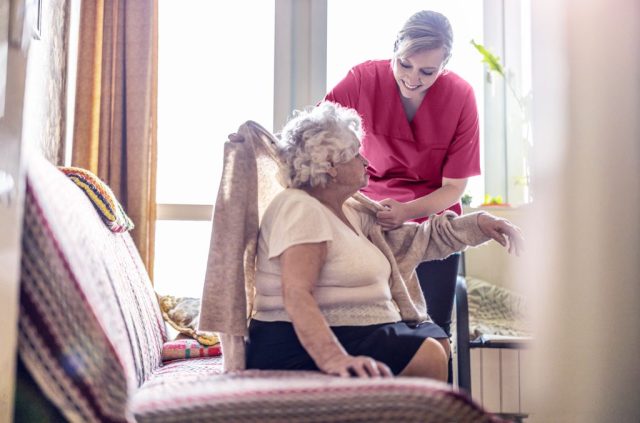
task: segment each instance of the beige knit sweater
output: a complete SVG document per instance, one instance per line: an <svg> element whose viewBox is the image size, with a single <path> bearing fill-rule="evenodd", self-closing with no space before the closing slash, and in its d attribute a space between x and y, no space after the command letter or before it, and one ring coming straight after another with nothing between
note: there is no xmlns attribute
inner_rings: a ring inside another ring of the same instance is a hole
<svg viewBox="0 0 640 423"><path fill-rule="evenodd" d="M236 140L225 142L223 171L214 212L211 242L203 292L199 329L218 332L221 338L225 371L245 369L245 338L254 300L255 261L260 217L274 196L284 188L278 182L278 167L273 136L257 123L249 121L240 126ZM403 320L414 322L430 320L414 268L422 261L441 259L468 246L478 245L488 240L477 225L478 212L458 218L452 211L433 217L421 224L407 223L394 231L383 232L375 222L375 214L382 206L359 193L348 200L353 208L366 215L370 223L364 226L369 238L389 259L392 269L390 284L391 294L400 311Z"/></svg>

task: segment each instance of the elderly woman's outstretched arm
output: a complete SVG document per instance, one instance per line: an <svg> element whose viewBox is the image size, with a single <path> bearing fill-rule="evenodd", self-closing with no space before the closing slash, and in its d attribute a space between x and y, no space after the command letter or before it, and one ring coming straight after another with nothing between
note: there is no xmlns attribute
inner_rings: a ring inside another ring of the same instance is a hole
<svg viewBox="0 0 640 423"><path fill-rule="evenodd" d="M363 230L380 249L380 242L375 242L384 238L386 246L390 248L396 259L402 259L407 256L412 256L412 266L422 261L442 259L455 252L464 250L468 246L476 246L492 239L496 241L506 248L510 254L519 255L524 249L524 240L520 229L507 220L497 217L485 212L478 212L461 216L457 216L454 212L446 211L439 215L431 215L429 220L420 224L408 221L392 230L386 231L378 222L376 215L384 206L359 193L350 199L348 204L359 213Z"/></svg>
<svg viewBox="0 0 640 423"><path fill-rule="evenodd" d="M281 256L283 300L285 308L291 319L295 331L301 343L322 372L347 377L354 375L361 377L392 376L391 370L384 364L369 357L361 356L355 357L348 354L334 335L320 310L312 292L326 258L327 250L326 242L300 244L287 248Z"/></svg>
<svg viewBox="0 0 640 423"><path fill-rule="evenodd" d="M448 211L440 215L432 215L429 221L418 225L415 230L414 241L418 247L421 239L427 244L419 248L423 251L421 261L442 259L455 252L463 250L468 246L476 246L493 239L507 249L510 254L519 255L523 250L524 241L520 229L507 220L497 217L485 212L478 212L461 216ZM403 226L411 228L411 223ZM413 228L408 230L413 233Z"/></svg>

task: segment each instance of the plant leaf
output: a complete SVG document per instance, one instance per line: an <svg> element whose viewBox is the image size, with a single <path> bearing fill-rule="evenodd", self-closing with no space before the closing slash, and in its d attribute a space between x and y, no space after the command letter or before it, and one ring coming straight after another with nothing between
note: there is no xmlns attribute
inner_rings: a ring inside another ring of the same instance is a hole
<svg viewBox="0 0 640 423"><path fill-rule="evenodd" d="M477 43L472 39L470 42L483 57L482 62L488 64L489 70L495 72L506 78L503 67L498 56L496 56L493 54L481 44Z"/></svg>

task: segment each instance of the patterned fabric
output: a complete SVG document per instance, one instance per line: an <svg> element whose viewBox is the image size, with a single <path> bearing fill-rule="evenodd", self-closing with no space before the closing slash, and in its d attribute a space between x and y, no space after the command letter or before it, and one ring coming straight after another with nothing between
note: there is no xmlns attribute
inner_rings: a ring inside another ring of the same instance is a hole
<svg viewBox="0 0 640 423"><path fill-rule="evenodd" d="M502 287L497 286L483 280L470 277L466 279L467 287L470 333L472 340L483 335L532 336L532 331L528 320L527 305L524 297Z"/></svg>
<svg viewBox="0 0 640 423"><path fill-rule="evenodd" d="M228 422L412 422L493 422L499 420L487 414L465 396L450 389L444 384L426 379L396 378L370 380L327 376L317 372L255 371L245 371L220 374L220 360L216 366L214 359L194 359L173 362L159 370L134 396L131 405L137 422L223 421Z"/></svg>
<svg viewBox="0 0 640 423"><path fill-rule="evenodd" d="M198 330L198 326L201 300L197 298L187 297L177 297L169 295L162 296L158 294L158 299L163 318L168 324L180 333L194 339L205 346L213 346L220 342L218 335L213 332L203 331Z"/></svg>
<svg viewBox="0 0 640 423"><path fill-rule="evenodd" d="M19 354L27 369L48 399L72 422L253 421L267 422L284 421L352 421L489 422L493 418L469 399L446 385L423 379L398 378L371 380L332 377L315 372L270 372L250 371L222 374L222 356L172 361L162 366L161 354L166 335L158 303L139 256L128 233L113 233L106 227L78 189L43 158L29 157L27 169L27 190L24 221L19 326Z"/></svg>
<svg viewBox="0 0 640 423"><path fill-rule="evenodd" d="M134 228L134 224L124 210L114 194L107 184L105 183L94 174L88 170L76 167L60 167L59 169L84 191L107 226L113 232L125 232Z"/></svg>
<svg viewBox="0 0 640 423"><path fill-rule="evenodd" d="M221 356L221 351L220 344L209 346L203 345L195 340L191 339L180 339L178 340L166 342L163 346L162 353L162 361L167 362L173 360L195 358Z"/></svg>
<svg viewBox="0 0 640 423"><path fill-rule="evenodd" d="M124 421L126 413L127 389L127 376L123 364L118 358L116 349L102 329L101 324L93 315L91 308L85 301L74 277L69 274L68 264L61 256L57 245L34 203L33 192L28 188L24 220L19 329L19 354L35 380L57 407L65 409L64 416L73 421L99 421L103 420ZM82 348L89 344L92 348Z"/></svg>
<svg viewBox="0 0 640 423"><path fill-rule="evenodd" d="M113 233L104 224L87 201L84 194L67 178L41 157L30 156L27 168L27 191L24 217L19 326L19 353L29 371L48 397L71 421L126 421L129 417L127 403L130 392L145 381L160 364L162 345L166 339L165 329L149 279L128 233Z"/></svg>

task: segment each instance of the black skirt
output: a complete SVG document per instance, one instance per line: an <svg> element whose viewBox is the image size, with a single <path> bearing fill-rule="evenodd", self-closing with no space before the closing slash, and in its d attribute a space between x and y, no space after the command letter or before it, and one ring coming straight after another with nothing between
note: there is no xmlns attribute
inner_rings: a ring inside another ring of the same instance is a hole
<svg viewBox="0 0 640 423"><path fill-rule="evenodd" d="M414 328L403 322L362 326L338 326L330 328L349 355L355 356L364 355L384 363L397 375L404 369L427 338L446 339L448 335L435 323L425 323ZM268 322L252 320L249 326L249 338L247 344L247 368L268 370L318 370L311 357L300 343L290 322Z"/></svg>

